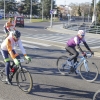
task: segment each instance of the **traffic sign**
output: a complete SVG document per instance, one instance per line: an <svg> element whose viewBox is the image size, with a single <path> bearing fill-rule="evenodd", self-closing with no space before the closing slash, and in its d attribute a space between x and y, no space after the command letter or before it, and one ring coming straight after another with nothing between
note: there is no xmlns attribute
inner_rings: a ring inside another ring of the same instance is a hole
<svg viewBox="0 0 100 100"><path fill-rule="evenodd" d="M53 14L54 11L52 10L50 10L50 14Z"/></svg>

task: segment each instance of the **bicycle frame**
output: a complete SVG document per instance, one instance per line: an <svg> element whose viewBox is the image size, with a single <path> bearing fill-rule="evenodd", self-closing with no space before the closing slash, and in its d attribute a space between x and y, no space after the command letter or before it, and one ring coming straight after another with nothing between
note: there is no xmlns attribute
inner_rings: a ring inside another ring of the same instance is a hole
<svg viewBox="0 0 100 100"><path fill-rule="evenodd" d="M84 64L84 66L87 72L89 71L89 68L88 67L86 58L84 56L80 59L79 63L75 66L76 70L83 62Z"/></svg>
<svg viewBox="0 0 100 100"><path fill-rule="evenodd" d="M81 64L84 63L84 65L87 72L89 71L88 66L87 66L87 61L85 57L81 57L80 61L78 63L75 67L77 69ZM67 59L66 62L63 65L67 65ZM69 66L69 68L71 67L69 65L67 66L68 69L68 66ZM73 63L73 67L74 67L74 63ZM65 66L63 66L64 68ZM73 61L72 62L73 62Z"/></svg>

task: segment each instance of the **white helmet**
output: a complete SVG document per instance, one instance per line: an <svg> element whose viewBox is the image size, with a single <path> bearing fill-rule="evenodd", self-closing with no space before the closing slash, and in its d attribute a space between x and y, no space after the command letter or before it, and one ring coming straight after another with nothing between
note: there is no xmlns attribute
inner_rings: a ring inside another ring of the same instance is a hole
<svg viewBox="0 0 100 100"><path fill-rule="evenodd" d="M79 30L78 33L80 35L85 36L85 31L83 30Z"/></svg>

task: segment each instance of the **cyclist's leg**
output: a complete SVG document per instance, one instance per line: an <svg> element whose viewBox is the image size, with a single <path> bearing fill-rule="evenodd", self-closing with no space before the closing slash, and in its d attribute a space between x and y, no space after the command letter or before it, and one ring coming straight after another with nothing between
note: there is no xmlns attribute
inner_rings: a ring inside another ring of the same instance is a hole
<svg viewBox="0 0 100 100"><path fill-rule="evenodd" d="M77 58L79 54L77 50L73 47L70 47L68 46L67 45L66 50L73 55L70 56L70 60L74 60L74 64L77 60Z"/></svg>
<svg viewBox="0 0 100 100"><path fill-rule="evenodd" d="M5 62L5 72L7 76L6 82L7 80L8 84L12 84L9 78L10 66L10 60L8 54L9 56L8 51L2 50L1 49L1 53Z"/></svg>
<svg viewBox="0 0 100 100"><path fill-rule="evenodd" d="M20 59L20 56L15 52L17 51L13 50L11 51L16 55L16 59ZM14 63L11 65L14 66L16 64Z"/></svg>
<svg viewBox="0 0 100 100"><path fill-rule="evenodd" d="M70 60L74 60L74 64L77 60L77 58L79 54L77 50L75 48L71 47L66 47L67 51L71 53L72 54L69 60L72 61ZM73 67L75 66L71 67L70 71L73 72L75 72L77 74L78 74L78 71ZM76 72L76 71L77 71L77 72Z"/></svg>

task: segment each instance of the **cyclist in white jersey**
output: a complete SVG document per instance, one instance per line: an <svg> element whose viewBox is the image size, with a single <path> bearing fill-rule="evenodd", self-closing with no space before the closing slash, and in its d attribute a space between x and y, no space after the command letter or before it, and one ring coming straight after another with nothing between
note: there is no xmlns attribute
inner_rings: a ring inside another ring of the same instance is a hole
<svg viewBox="0 0 100 100"><path fill-rule="evenodd" d="M17 44L18 45L24 56L27 60L31 60L32 59L28 56L27 55L25 50L20 39L21 33L19 31L15 30L16 31L11 31L8 37L2 42L1 47L1 51L3 58L5 62L5 71L7 76L6 80L8 84L12 84L9 78L9 74L10 70L9 69L10 65L10 61L9 56L10 55L13 60L15 64L15 65L19 65L19 63L18 59L20 58L18 54L17 52L16 54L16 50L15 52L14 48Z"/></svg>

